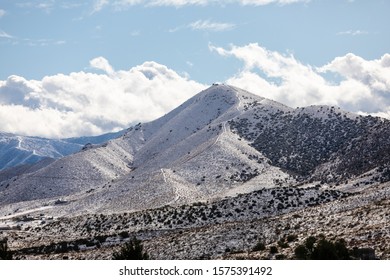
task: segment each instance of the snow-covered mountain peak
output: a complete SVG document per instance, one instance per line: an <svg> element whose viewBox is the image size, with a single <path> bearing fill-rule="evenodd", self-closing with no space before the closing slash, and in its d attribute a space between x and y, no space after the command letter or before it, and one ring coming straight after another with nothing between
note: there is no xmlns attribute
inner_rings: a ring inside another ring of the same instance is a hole
<svg viewBox="0 0 390 280"><path fill-rule="evenodd" d="M106 144L92 147L74 155L62 159L37 172L18 178L11 186L4 190L3 203L25 201L40 198L44 200L60 197L80 201L74 204L84 211L91 201L96 209L106 210L121 209L138 209L146 207L157 207L168 204L208 199L246 191L268 184L272 185L272 179L274 175L280 178L288 178L287 174L269 165L266 158L232 131L229 122L236 118L240 118L251 110L251 106L265 102L263 98L227 85L213 85L190 99L169 113L154 121L133 126L121 137L110 141ZM243 182L249 181L256 176L260 177L247 186L242 186ZM117 205L107 202L114 198ZM263 107L271 108L271 104L262 104Z"/></svg>

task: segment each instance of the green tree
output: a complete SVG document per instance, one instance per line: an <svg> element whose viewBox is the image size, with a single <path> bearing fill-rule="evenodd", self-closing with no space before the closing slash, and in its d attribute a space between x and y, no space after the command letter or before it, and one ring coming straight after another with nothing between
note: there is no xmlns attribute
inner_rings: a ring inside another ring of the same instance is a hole
<svg viewBox="0 0 390 280"><path fill-rule="evenodd" d="M133 238L122 246L119 252L115 252L113 255L113 260L145 260L149 259L148 253L144 252L142 242L135 237L133 237Z"/></svg>
<svg viewBox="0 0 390 280"><path fill-rule="evenodd" d="M7 239L2 239L4 240L0 240L0 260L12 260L13 255L12 252L9 251L7 243Z"/></svg>

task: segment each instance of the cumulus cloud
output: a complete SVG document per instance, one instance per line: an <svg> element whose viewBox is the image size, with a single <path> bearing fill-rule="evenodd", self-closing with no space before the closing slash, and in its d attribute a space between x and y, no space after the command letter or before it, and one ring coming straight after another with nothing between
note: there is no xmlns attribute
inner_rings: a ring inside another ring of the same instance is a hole
<svg viewBox="0 0 390 280"><path fill-rule="evenodd" d="M344 56L336 58L328 64L318 69L322 72L326 72L328 71L340 74L342 76L346 79L351 80L356 80L361 82L376 92L390 93L390 54L383 55L380 59L368 61L362 58L351 53Z"/></svg>
<svg viewBox="0 0 390 280"><path fill-rule="evenodd" d="M11 76L0 82L0 130L18 134L59 138L86 135L95 135L128 127L137 122L144 122L156 119L179 105L206 87L206 86L177 73L165 66L154 62L147 62L127 70L115 70L103 56L90 60L90 66L98 73L86 72L77 72L66 75L62 74L47 76L40 80L28 80L19 76ZM390 118L390 54L385 54L378 59L368 60L353 54L335 58L327 64L317 67L304 64L290 54L284 54L266 49L258 44L250 44L243 46L232 46L225 48L209 45L210 50L218 55L238 59L243 62L243 67L225 82L260 95L283 103L293 107L317 104L336 105L353 112ZM337 76L337 82L328 78L333 75Z"/></svg>
<svg viewBox="0 0 390 280"><path fill-rule="evenodd" d="M6 81L0 81L0 131L4 131L19 134L59 138L86 135L95 135L128 127L133 123L153 120L163 115L206 87L205 86L180 75L171 69L154 62L146 62L127 71L115 71L106 59L101 57L91 60L90 65L106 73L100 74L85 72L72 73L68 75L61 74L45 77L41 80L28 80L18 76L10 76Z"/></svg>
<svg viewBox="0 0 390 280"><path fill-rule="evenodd" d="M293 56L269 50L257 44L250 44L245 46L232 46L228 49L210 45L210 50L222 56L229 56L237 58L244 63L244 67L235 75L226 81L229 83L266 97L294 107L321 104L336 105L353 112L360 113L369 113L374 115L390 117L390 54L386 54L377 60L366 60L358 56L351 54L336 58L325 66L315 67L303 64ZM330 72L340 76L341 81L337 83L327 79L322 74Z"/></svg>
<svg viewBox="0 0 390 280"><path fill-rule="evenodd" d="M92 59L90 62L90 66L93 68L97 69L102 70L108 74L110 75L114 74L114 70L110 64L109 64L108 60L103 57L99 57Z"/></svg>

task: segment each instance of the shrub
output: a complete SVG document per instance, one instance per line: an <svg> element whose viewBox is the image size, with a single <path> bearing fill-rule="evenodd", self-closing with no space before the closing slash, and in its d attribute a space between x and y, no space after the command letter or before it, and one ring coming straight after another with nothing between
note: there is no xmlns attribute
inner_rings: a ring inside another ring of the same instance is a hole
<svg viewBox="0 0 390 280"><path fill-rule="evenodd" d="M282 260L286 259L286 256L283 254L277 254L276 256L275 254L275 259L278 260Z"/></svg>
<svg viewBox="0 0 390 280"><path fill-rule="evenodd" d="M9 251L7 243L7 239L2 239L4 240L0 240L0 260L12 260L13 255L12 252Z"/></svg>
<svg viewBox="0 0 390 280"><path fill-rule="evenodd" d="M309 254L308 252L309 252L306 246L302 245L298 245L295 249L294 251L295 255L296 258L302 260L303 260L307 259Z"/></svg>
<svg viewBox="0 0 390 280"><path fill-rule="evenodd" d="M280 248L288 248L289 247L288 243L285 242L284 239L282 239L277 242L277 243Z"/></svg>
<svg viewBox="0 0 390 280"><path fill-rule="evenodd" d="M121 233L119 234L122 239L128 238L130 236L128 232L126 231L121 231L123 232L119 232Z"/></svg>
<svg viewBox="0 0 390 280"><path fill-rule="evenodd" d="M350 259L350 252L346 245L345 241L342 239L337 240L334 242L326 240L325 236L320 236L319 239L311 236L305 240L303 244L297 246L294 251L296 259L311 260L345 260Z"/></svg>
<svg viewBox="0 0 390 280"><path fill-rule="evenodd" d="M257 251L261 251L265 250L265 244L263 243L264 242L258 241L256 245L254 246L252 250L253 252Z"/></svg>
<svg viewBox="0 0 390 280"><path fill-rule="evenodd" d="M278 253L278 250L276 246L271 246L270 248L270 252L271 254L275 254Z"/></svg>
<svg viewBox="0 0 390 280"><path fill-rule="evenodd" d="M288 235L287 238L287 242L289 243L294 241L297 240L297 236L295 235Z"/></svg>
<svg viewBox="0 0 390 280"><path fill-rule="evenodd" d="M149 259L148 253L144 252L142 242L135 237L133 237L133 238L122 246L119 252L115 252L113 255L113 259L116 260L145 260Z"/></svg>

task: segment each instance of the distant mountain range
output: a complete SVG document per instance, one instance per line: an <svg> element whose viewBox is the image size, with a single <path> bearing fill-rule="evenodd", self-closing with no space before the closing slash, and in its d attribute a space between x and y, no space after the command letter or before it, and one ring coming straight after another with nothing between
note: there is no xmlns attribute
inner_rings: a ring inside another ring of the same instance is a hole
<svg viewBox="0 0 390 280"><path fill-rule="evenodd" d="M61 139L49 139L16 135L8 133L0 133L0 171L9 168L21 165L31 165L43 159L57 159L79 151L87 144L97 144L106 142L111 139L118 137L125 132L121 131L116 133L110 133L98 136Z"/></svg>

